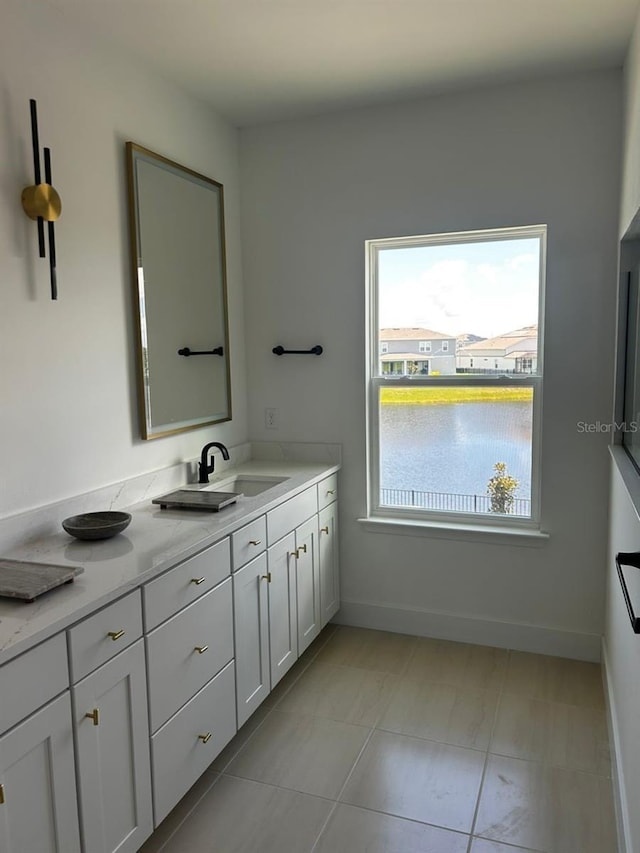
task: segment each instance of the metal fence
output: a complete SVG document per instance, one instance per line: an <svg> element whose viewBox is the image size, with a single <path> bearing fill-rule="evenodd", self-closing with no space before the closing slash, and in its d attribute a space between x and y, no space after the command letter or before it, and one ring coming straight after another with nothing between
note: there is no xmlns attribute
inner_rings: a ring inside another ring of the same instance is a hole
<svg viewBox="0 0 640 853"><path fill-rule="evenodd" d="M490 496L485 495L479 495L435 492L415 490L381 488L381 504L385 506L398 506L431 510L454 512L481 513L491 512ZM531 500L522 498L515 498L508 514L520 516L531 517Z"/></svg>

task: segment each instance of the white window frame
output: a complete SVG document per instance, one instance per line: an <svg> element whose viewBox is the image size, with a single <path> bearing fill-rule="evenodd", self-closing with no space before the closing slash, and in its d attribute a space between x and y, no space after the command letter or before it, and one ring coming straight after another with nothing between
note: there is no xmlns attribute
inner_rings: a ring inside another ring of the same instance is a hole
<svg viewBox="0 0 640 853"><path fill-rule="evenodd" d="M431 353L431 341L420 340L418 347L418 354L424 354Z"/></svg>
<svg viewBox="0 0 640 853"><path fill-rule="evenodd" d="M442 351L444 352L448 352L449 350L449 342L445 340L445 341L442 342Z"/></svg>
<svg viewBox="0 0 640 853"><path fill-rule="evenodd" d="M422 523L429 527L439 524L445 527L460 525L466 527L511 529L515 532L523 530L540 530L540 508L542 393L544 349L544 309L547 225L527 226L393 238L374 239L365 241L367 339L366 344L366 364L367 502L367 515L365 520L416 524ZM379 335L378 306L378 254L383 250L468 242L503 241L538 237L540 244L537 374L503 374L489 375L459 374L446 376L420 375L398 377L378 375L378 349ZM399 385L424 386L470 386L529 387L533 388L531 498L531 517L527 517L481 513L445 512L380 505L379 438L379 398L382 387L398 387Z"/></svg>
<svg viewBox="0 0 640 853"><path fill-rule="evenodd" d="M388 350L389 346L388 342L382 341L384 342L380 342L380 355L384 354L388 354Z"/></svg>

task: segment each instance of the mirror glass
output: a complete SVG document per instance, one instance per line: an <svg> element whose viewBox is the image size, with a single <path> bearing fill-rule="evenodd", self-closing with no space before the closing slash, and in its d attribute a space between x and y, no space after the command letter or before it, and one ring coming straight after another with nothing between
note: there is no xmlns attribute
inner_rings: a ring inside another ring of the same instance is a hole
<svg viewBox="0 0 640 853"><path fill-rule="evenodd" d="M137 314L138 370L142 439L151 439L231 419L223 192L223 185L131 142L127 142L127 151L133 287Z"/></svg>

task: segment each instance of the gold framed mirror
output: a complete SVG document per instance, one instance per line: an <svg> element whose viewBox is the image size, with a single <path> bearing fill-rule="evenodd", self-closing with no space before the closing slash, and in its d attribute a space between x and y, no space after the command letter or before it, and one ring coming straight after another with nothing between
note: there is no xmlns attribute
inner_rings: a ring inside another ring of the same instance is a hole
<svg viewBox="0 0 640 853"><path fill-rule="evenodd" d="M231 401L223 185L132 142L126 142L132 279L136 319L141 437L146 440L174 434L231 419Z"/></svg>

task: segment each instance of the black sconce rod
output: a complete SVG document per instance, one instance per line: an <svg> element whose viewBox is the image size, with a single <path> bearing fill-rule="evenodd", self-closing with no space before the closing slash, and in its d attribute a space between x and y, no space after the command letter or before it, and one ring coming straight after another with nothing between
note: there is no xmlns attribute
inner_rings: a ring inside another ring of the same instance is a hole
<svg viewBox="0 0 640 853"><path fill-rule="evenodd" d="M272 349L272 352L277 355L280 356L284 354L306 354L321 355L323 352L323 347L320 345L314 345L311 349L307 350L288 350L283 348L282 346L278 345Z"/></svg>
<svg viewBox="0 0 640 853"><path fill-rule="evenodd" d="M31 118L32 140L35 185L41 184L41 176L39 140L37 113L37 107L35 99L30 99L30 112ZM45 249L44 226L44 219L38 215L37 220L39 255L42 259L46 256ZM46 183L52 183L48 179Z"/></svg>
<svg viewBox="0 0 640 853"><path fill-rule="evenodd" d="M621 552L616 555L615 560L618 576L620 581L625 602L631 622L632 629L636 634L640 633L640 618L635 615L627 587L622 570L623 565L635 568L640 570L640 552L633 552L625 553Z"/></svg>
<svg viewBox="0 0 640 853"><path fill-rule="evenodd" d="M178 350L178 354L186 357L200 355L214 355L223 356L224 352L223 348L224 347L220 346L209 351L192 351L189 347L185 347Z"/></svg>
<svg viewBox="0 0 640 853"><path fill-rule="evenodd" d="M57 300L57 283L56 254L54 222L49 220L47 224L48 231L49 253L51 290L51 296L52 300ZM49 147L43 148L44 156L45 182L50 185L52 184L51 167L51 153ZM39 222L43 221L39 219Z"/></svg>

